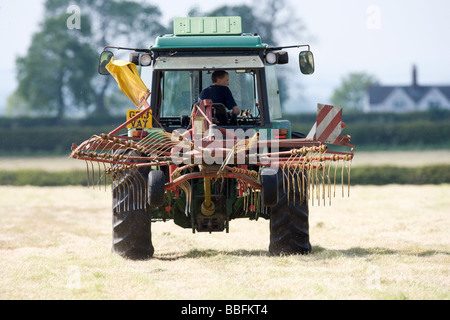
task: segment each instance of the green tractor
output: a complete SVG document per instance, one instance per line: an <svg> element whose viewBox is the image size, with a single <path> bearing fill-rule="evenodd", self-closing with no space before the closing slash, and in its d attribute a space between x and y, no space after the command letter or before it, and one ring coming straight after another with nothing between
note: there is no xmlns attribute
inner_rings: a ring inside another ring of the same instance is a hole
<svg viewBox="0 0 450 320"><path fill-rule="evenodd" d="M135 259L150 258L154 252L151 236L151 223L171 220L181 228L190 228L194 232L228 232L232 219L243 218L254 220L261 218L270 220L270 254L308 254L311 250L309 231L309 202L325 202L336 187L336 173L343 184L345 171L349 175L349 164L354 154L349 136L342 136L342 109L327 105L318 105L317 121L308 135L291 131L290 122L282 117L276 70L278 64L286 64L289 60L286 48L307 48L298 54L299 68L303 74L313 74L314 60L308 44L274 48L264 43L259 35L242 33L240 17L210 17L206 18L178 18L174 20L174 33L157 37L154 45L147 49L106 46L100 57L98 73L114 77L123 93L127 95L137 108L127 110L127 120L108 134L95 135L81 144L72 146L72 158L87 161L89 175L93 181L96 174L89 172L91 168L102 168L99 176L112 184L113 212L113 251L124 257ZM210 86L215 71L226 71L231 92L239 112L210 98L201 99L202 91ZM131 50L129 61L117 60L112 50ZM149 90L141 77L144 72L151 73Z"/></svg>

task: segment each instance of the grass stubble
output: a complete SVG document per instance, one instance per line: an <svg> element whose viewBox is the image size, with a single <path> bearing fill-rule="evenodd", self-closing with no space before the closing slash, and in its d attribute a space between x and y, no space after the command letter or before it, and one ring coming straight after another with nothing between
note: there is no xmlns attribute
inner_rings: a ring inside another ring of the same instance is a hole
<svg viewBox="0 0 450 320"><path fill-rule="evenodd" d="M310 255L273 257L268 255L269 235L269 222L262 219L257 221L235 220L230 222L230 233L192 233L191 229L183 229L170 222L159 222L152 225L155 258L144 261L130 261L111 253L111 192L79 187L0 187L1 200L0 247L1 256L0 299L204 299L284 299L450 299L449 200L450 185L432 186L407 186L391 185L386 186L352 186L350 198L333 198L331 206L310 205L310 233L313 250Z"/></svg>

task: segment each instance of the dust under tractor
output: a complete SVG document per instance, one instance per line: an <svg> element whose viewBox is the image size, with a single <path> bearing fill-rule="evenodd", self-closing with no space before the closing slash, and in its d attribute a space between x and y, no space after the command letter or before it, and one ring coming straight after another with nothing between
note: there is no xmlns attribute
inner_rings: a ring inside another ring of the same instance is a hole
<svg viewBox="0 0 450 320"><path fill-rule="evenodd" d="M290 122L282 117L276 67L289 62L287 48L299 48L298 61L301 73L308 75L314 73L314 58L309 45L298 45L275 47L265 44L259 35L242 33L241 17L210 17L206 18L175 18L174 33L157 37L154 45L147 49L106 46L100 56L98 69L100 74L114 77L120 89L134 104L123 124L108 133L96 134L80 144L73 143L71 157L86 162L89 186L112 185L113 251L128 259L145 259L154 255L150 226L155 222L172 220L176 225L197 232L229 232L231 220L242 218L253 220L269 219L270 238L269 251L271 255L311 253L308 218L310 205L327 205L336 194L349 192L351 163L354 148L350 143L350 136L342 134L343 126L341 108L323 104L317 105L317 120L307 135L292 131ZM229 75L229 87L240 110L240 114L232 114L223 104L207 99L199 99L200 92L211 84L211 73L217 70L225 70ZM140 77L143 70L151 71L151 91ZM114 55L121 50L130 50L129 61L117 60Z"/></svg>

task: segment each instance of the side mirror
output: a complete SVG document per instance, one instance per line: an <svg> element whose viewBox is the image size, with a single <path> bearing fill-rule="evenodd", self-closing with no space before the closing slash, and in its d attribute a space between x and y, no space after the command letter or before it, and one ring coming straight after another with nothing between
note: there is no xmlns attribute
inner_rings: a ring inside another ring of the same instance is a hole
<svg viewBox="0 0 450 320"><path fill-rule="evenodd" d="M98 69L99 74L104 75L109 75L109 73L107 69L106 70L106 66L114 56L115 55L111 52L109 51L103 51L100 56L99 62Z"/></svg>
<svg viewBox="0 0 450 320"><path fill-rule="evenodd" d="M299 64L302 74L313 74L315 69L314 64L314 60L313 53L310 51L301 51L299 55Z"/></svg>

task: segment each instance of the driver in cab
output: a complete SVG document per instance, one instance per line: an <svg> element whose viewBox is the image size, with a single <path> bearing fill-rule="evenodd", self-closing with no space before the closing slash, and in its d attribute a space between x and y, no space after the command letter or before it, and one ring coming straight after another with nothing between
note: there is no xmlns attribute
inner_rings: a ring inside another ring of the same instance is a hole
<svg viewBox="0 0 450 320"><path fill-rule="evenodd" d="M206 99L211 99L215 103L220 103L224 105L228 110L232 110L233 117L235 117L240 114L240 110L237 105L229 88L229 76L228 72L222 70L218 70L213 72L211 78L213 84L207 88L203 89L199 96L199 101Z"/></svg>

